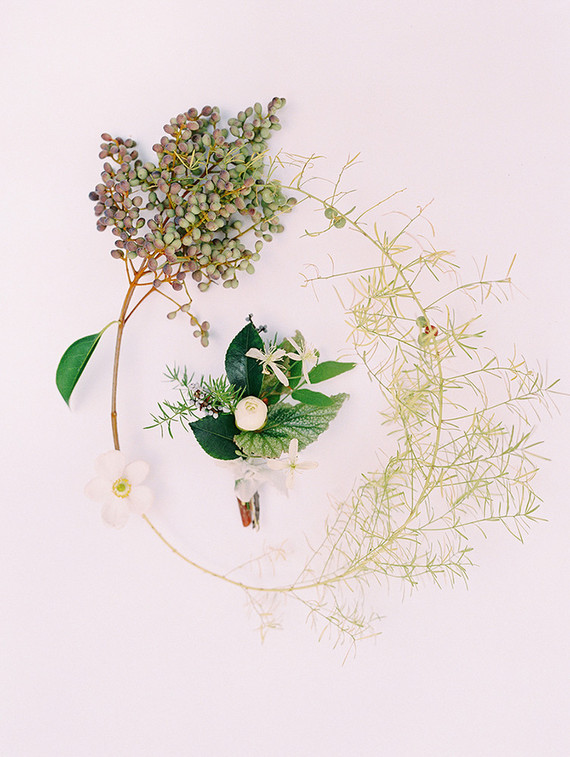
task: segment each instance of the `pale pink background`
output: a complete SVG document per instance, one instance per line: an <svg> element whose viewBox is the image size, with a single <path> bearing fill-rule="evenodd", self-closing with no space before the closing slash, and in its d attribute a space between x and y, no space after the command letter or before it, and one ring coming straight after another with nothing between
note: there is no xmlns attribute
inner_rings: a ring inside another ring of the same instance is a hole
<svg viewBox="0 0 570 757"><path fill-rule="evenodd" d="M569 265L568 250L568 2L422 2L253 2L80 2L4 2L1 38L2 88L2 412L0 568L0 754L10 757L360 756L413 757L529 757L570 754L568 629L569 617L568 401L539 427L546 462L535 480L547 522L535 526L523 547L499 528L478 543L469 589L425 587L403 602L397 589L379 599L385 634L341 666L344 652L315 637L293 604L286 607L283 631L270 635L262 647L240 593L186 567L166 550L140 520L117 533L102 527L98 507L81 495L97 454L111 447L107 415L112 338L105 339L77 390L70 413L56 394L53 378L59 356L72 340L99 329L117 316L123 284L120 268L108 255L109 239L96 233L87 193L98 180L100 131L134 136L148 155L167 118L193 105L220 104L226 116L256 101L284 95L289 100L273 149L328 155L323 172L331 177L349 154L362 153L353 181L371 202L406 186L400 207L407 212L434 199L429 212L440 246L453 249L468 269L488 255L489 274L501 276L515 254L517 291L509 305L491 307L485 324L496 350L509 354L515 341L529 361L539 363L568 390ZM213 471L188 436L169 443L141 428L165 390L160 374L164 362L186 361L200 371L218 372L226 343L249 311L284 332L300 327L331 354L344 345L343 317L329 291L317 302L298 276L308 261L325 265L327 252L350 257L351 238L345 235L314 242L298 239L313 216L301 210L249 280L234 293L197 298L201 314L213 323L212 349L201 351L181 321L167 322L162 302L154 302L127 335L121 383L122 442L128 456L148 458L158 499L153 518L182 546L207 565L223 569L236 554L254 554L261 543L278 544L323 505L326 492L341 495L373 451L354 429L366 416L368 383L351 383L354 407L315 451L322 465L304 478L291 502L265 496L266 527L259 536L242 530L227 481Z"/></svg>

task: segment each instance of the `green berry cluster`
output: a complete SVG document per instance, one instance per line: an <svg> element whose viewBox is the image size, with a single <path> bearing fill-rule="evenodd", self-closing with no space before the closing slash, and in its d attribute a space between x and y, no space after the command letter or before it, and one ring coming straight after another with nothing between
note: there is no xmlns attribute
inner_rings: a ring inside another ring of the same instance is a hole
<svg viewBox="0 0 570 757"><path fill-rule="evenodd" d="M346 219L341 215L337 209L329 206L325 208L324 214L326 218L330 221L332 226L336 228L343 228L346 223Z"/></svg>
<svg viewBox="0 0 570 757"><path fill-rule="evenodd" d="M264 111L260 103L241 111L222 127L219 108L206 106L199 112L194 108L173 118L164 127L165 136L153 147L157 162L142 162L132 139L112 138L110 134L103 133L100 156L105 161L100 182L89 196L95 203L98 231L110 228L116 239L111 256L125 260L141 258L155 288L167 283L175 291L186 289L185 280L188 276L205 292L214 281L228 288L238 287L238 272L253 273L264 244L272 241L273 235L282 231L281 215L291 210L297 200L284 196L279 182L268 176L264 156L271 133L281 128L276 112L285 104L284 98L273 98ZM207 335L199 324L198 334L207 339Z"/></svg>

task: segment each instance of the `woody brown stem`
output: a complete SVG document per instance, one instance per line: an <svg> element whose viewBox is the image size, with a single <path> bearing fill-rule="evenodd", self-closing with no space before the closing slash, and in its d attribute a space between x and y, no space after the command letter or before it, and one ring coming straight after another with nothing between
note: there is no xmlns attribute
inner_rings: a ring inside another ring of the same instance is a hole
<svg viewBox="0 0 570 757"><path fill-rule="evenodd" d="M118 325L115 346L111 395L111 425L115 450L120 450L118 431L117 410L117 397L118 375L120 352L124 327L128 317L127 312L137 285L140 279L146 272L146 264L143 263L140 268L136 273L127 290L118 321Z"/></svg>

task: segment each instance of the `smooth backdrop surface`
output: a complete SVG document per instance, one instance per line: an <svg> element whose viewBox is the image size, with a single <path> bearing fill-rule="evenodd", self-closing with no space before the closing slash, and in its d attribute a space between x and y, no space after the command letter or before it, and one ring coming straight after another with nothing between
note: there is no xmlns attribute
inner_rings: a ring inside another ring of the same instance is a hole
<svg viewBox="0 0 570 757"><path fill-rule="evenodd" d="M348 156L361 153L351 181L371 202L406 188L392 208L409 213L433 200L428 214L442 248L453 249L469 273L487 256L489 274L500 277L516 254L513 274L517 287L509 304L490 304L485 325L495 350L509 354L513 345L568 390L569 259L568 186L568 2L385 2L255 2L68 2L34 3L4 2L0 52L2 67L2 293L0 611L0 754L7 757L209 757L242 756L531 757L570 754L569 700L568 401L539 424L545 458L536 479L546 521L534 527L523 546L499 529L478 542L469 588L425 586L403 601L398 589L383 597L383 635L343 663L344 651L315 636L294 604L285 608L284 630L270 634L262 646L241 594L180 563L137 519L117 534L101 525L98 506L82 496L96 456L112 446L107 416L113 339L104 340L67 410L55 390L53 377L59 357L70 342L116 319L124 282L105 235L97 235L88 194L99 175L98 144L102 130L134 137L148 154L169 117L194 105L219 104L225 116L277 94L289 100L271 149L327 156L322 173L332 177ZM312 217L300 211L263 257L255 275L236 290L196 298L201 314L213 323L211 349L202 351L179 320L167 322L162 302L151 303L126 338L120 390L122 444L127 454L151 462L156 522L203 563L220 567L236 548L254 554L261 540L276 544L322 504L327 493L342 497L356 472L371 464L374 449L353 430L354 415L381 446L383 432L366 421L368 383L353 379L354 409L318 447L319 470L305 475L290 502L266 497L267 529L259 535L242 532L228 479L210 467L188 437L169 442L143 428L156 401L164 396L163 364L187 361L200 372L218 372L225 345L249 311L282 332L300 327L334 357L348 336L333 292L300 287L308 262L327 268L328 253L351 257L351 238L300 239Z"/></svg>

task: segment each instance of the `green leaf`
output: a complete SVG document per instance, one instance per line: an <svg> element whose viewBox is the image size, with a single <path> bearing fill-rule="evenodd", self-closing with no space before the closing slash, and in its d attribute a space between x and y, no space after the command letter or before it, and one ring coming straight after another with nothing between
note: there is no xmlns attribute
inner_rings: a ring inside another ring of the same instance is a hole
<svg viewBox="0 0 570 757"><path fill-rule="evenodd" d="M191 427L196 439L202 448L213 458L224 460L230 460L238 457L238 449L233 440L236 435L240 433L235 424L233 414L228 413L220 414L216 419L212 416L207 416L197 421L190 423Z"/></svg>
<svg viewBox="0 0 570 757"><path fill-rule="evenodd" d="M316 392L305 388L301 388L292 392L292 398L298 401L309 405L321 407L326 407L335 404L331 397L320 392Z"/></svg>
<svg viewBox="0 0 570 757"><path fill-rule="evenodd" d="M73 343L64 353L58 365L56 373L56 384L59 391L65 402L69 405L70 397L82 373L93 353L102 335L108 326L96 334L83 337Z"/></svg>
<svg viewBox="0 0 570 757"><path fill-rule="evenodd" d="M348 394L338 394L330 398L332 404L326 407L311 406L306 404L291 405L280 403L269 408L266 425L259 431L247 431L239 433L234 439L239 448L248 456L277 457L288 450L289 442L295 438L299 440L299 450L315 441L328 427L330 423L336 416Z"/></svg>
<svg viewBox="0 0 570 757"><path fill-rule="evenodd" d="M263 342L254 325L250 322L239 332L229 345L225 358L225 365L226 373L231 384L237 388L244 390L244 396L259 396L263 377L261 364L254 358L246 358L247 351L252 348L263 350Z"/></svg>
<svg viewBox="0 0 570 757"><path fill-rule="evenodd" d="M308 374L311 385L312 384L318 383L339 375L354 368L356 364L351 362L326 361L316 365Z"/></svg>
<svg viewBox="0 0 570 757"><path fill-rule="evenodd" d="M289 377L289 387L293 389L299 384L303 376L302 369L302 360L288 359L288 369L286 373ZM289 339L284 339L280 346L287 351L296 350L296 344L303 345L306 340L300 331L296 330L293 339L295 340L295 344Z"/></svg>
<svg viewBox="0 0 570 757"><path fill-rule="evenodd" d="M289 386L294 389L299 383L303 376L302 369L302 360L296 361L291 361L291 367L289 373Z"/></svg>

